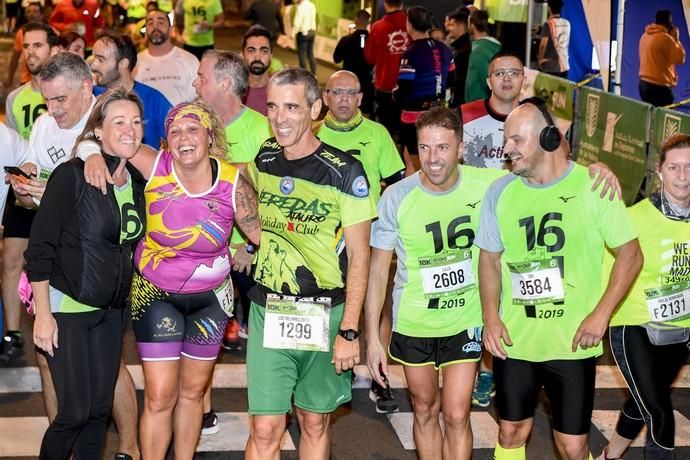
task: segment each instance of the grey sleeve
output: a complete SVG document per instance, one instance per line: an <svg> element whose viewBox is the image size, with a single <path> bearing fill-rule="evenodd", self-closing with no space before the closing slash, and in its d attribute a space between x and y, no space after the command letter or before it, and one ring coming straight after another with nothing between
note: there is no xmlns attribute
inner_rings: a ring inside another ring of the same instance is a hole
<svg viewBox="0 0 690 460"><path fill-rule="evenodd" d="M395 249L398 239L398 230L397 215L399 200L395 199L395 190L389 188L383 194L378 204L378 218L373 222L371 230L370 246L380 249L389 250Z"/></svg>
<svg viewBox="0 0 690 460"><path fill-rule="evenodd" d="M475 239L474 244L481 249L492 252L502 252L504 249L500 234L496 208L499 197L508 184L517 178L515 175L509 174L494 181L487 191L482 201L478 231Z"/></svg>
<svg viewBox="0 0 690 460"><path fill-rule="evenodd" d="M379 201L378 206L378 219L374 221L371 231L370 246L380 249L389 250L395 249L399 241L398 220L397 218L400 207L406 196L418 186L419 182L419 175L415 174L400 181L386 188Z"/></svg>

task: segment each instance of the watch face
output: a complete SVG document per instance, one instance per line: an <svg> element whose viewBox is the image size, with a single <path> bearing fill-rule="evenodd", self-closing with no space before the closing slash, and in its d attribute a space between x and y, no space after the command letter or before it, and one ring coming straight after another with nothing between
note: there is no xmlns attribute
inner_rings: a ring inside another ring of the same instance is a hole
<svg viewBox="0 0 690 460"><path fill-rule="evenodd" d="M340 335L344 338L349 341L351 341L355 340L358 336L359 335L357 331L350 329L346 330L344 330L340 331Z"/></svg>

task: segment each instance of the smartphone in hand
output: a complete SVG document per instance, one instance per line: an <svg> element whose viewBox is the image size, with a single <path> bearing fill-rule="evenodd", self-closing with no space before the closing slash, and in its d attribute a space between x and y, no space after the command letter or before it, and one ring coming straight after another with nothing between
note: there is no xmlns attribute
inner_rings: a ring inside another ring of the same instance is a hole
<svg viewBox="0 0 690 460"><path fill-rule="evenodd" d="M6 173L12 175L22 177L26 179L32 179L32 176L28 174L16 166L4 166L4 169Z"/></svg>

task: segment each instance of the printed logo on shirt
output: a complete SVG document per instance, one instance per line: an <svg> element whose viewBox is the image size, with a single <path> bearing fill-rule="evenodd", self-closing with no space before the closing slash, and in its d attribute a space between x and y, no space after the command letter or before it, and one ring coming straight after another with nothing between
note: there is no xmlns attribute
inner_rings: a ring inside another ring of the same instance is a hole
<svg viewBox="0 0 690 460"><path fill-rule="evenodd" d="M65 151L61 148L59 150L57 149L53 146L51 146L47 151L48 154L54 164L58 163L61 159L65 157L66 155Z"/></svg>
<svg viewBox="0 0 690 460"><path fill-rule="evenodd" d="M352 186L352 190L355 196L362 197L366 197L369 191L367 182L364 176L358 176L353 182Z"/></svg>
<svg viewBox="0 0 690 460"><path fill-rule="evenodd" d="M408 47L409 36L406 31L400 30L396 30L389 34L388 35L388 42L387 46L390 54L402 54Z"/></svg>
<svg viewBox="0 0 690 460"><path fill-rule="evenodd" d="M282 194L288 195L293 191L295 186L293 177L286 176L281 179L279 187Z"/></svg>

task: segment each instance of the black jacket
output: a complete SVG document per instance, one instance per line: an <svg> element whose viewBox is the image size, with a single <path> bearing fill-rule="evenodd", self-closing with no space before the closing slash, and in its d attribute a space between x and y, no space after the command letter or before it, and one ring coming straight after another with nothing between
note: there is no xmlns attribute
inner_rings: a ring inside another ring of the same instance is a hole
<svg viewBox="0 0 690 460"><path fill-rule="evenodd" d="M97 308L122 308L129 293L133 271L132 252L138 240L143 234L145 219L144 188L145 182L142 176L128 164L127 168L132 178L134 209L127 209L125 215L137 215L139 219L128 219L123 223L112 185L108 185L107 195L102 194L100 190L87 184L84 178L84 165L83 160L75 159L58 166L51 176L32 226L28 249L25 253L27 275L30 281L50 280L50 285L80 302ZM112 174L120 160L106 155L105 160ZM121 227L137 236L120 242Z"/></svg>
<svg viewBox="0 0 690 460"><path fill-rule="evenodd" d="M373 85L372 78L373 65L368 64L364 56L364 46L369 34L367 30L357 30L352 33L341 38L336 47L333 54L333 60L337 63L343 62L343 69L353 72L359 78L361 87L365 85L369 86Z"/></svg>
<svg viewBox="0 0 690 460"><path fill-rule="evenodd" d="M469 58L471 51L470 33L466 33L450 44L454 59L455 67L455 80L453 90L453 95L449 107L454 108L465 103L464 97L465 85L469 63Z"/></svg>

